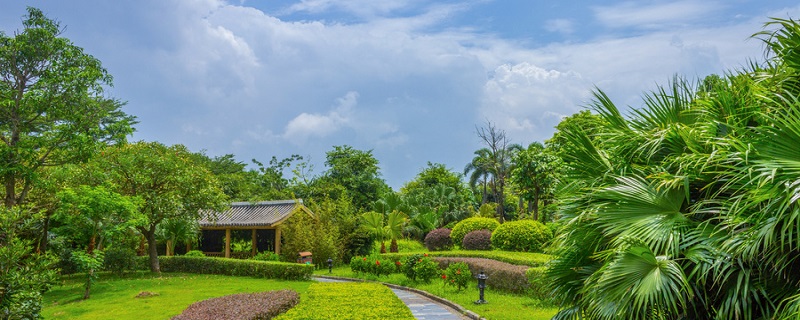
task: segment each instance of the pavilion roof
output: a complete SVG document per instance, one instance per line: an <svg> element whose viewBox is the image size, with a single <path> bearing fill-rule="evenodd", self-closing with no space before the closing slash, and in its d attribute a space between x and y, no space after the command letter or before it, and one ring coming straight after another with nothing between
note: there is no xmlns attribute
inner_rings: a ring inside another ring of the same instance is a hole
<svg viewBox="0 0 800 320"><path fill-rule="evenodd" d="M296 200L265 201L261 202L236 202L232 203L229 209L223 212L206 211L202 213L203 218L199 221L200 227L266 227L273 226L278 224L287 218L299 208L309 213L308 209L304 206L302 200Z"/></svg>

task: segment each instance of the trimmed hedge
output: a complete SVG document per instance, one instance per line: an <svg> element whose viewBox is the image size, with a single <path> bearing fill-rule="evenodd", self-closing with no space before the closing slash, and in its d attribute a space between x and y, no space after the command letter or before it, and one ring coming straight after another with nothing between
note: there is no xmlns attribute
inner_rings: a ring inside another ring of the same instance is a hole
<svg viewBox="0 0 800 320"><path fill-rule="evenodd" d="M440 228L431 231L427 234L424 240L425 246L428 250L433 251L449 250L453 247L453 243L451 238L451 234L452 230L447 228Z"/></svg>
<svg viewBox="0 0 800 320"><path fill-rule="evenodd" d="M470 232L464 236L462 245L463 249L468 250L491 250L492 246L491 239L492 235L491 231L487 230L476 230Z"/></svg>
<svg viewBox="0 0 800 320"><path fill-rule="evenodd" d="M492 232L491 241L493 247L499 249L509 251L540 252L545 244L551 240L553 236L552 232L543 224L537 221L531 220L519 220L504 223L499 226Z"/></svg>
<svg viewBox="0 0 800 320"><path fill-rule="evenodd" d="M265 261L232 259L207 257L173 256L169 257L161 256L159 258L160 268L162 272L180 272L202 274L214 274L234 276L247 276L260 278L294 280L309 280L314 270L314 265L306 264ZM149 270L149 258L145 255L139 262L139 268Z"/></svg>
<svg viewBox="0 0 800 320"><path fill-rule="evenodd" d="M188 307L179 315L172 318L172 320L262 320L271 319L297 305L300 299L299 295L296 291L290 290L280 290L257 293L243 293L208 299L194 303Z"/></svg>
<svg viewBox="0 0 800 320"><path fill-rule="evenodd" d="M309 286L306 299L296 307L274 318L280 320L309 319L339 319L345 317L351 320L368 320L377 319L400 320L410 320L415 319L410 310L388 287L375 283L314 283ZM336 304L331 304L331 301L336 301Z"/></svg>
<svg viewBox="0 0 800 320"><path fill-rule="evenodd" d="M498 221L492 218L473 217L465 219L457 223L453 228L451 234L451 238L454 244L461 246L465 235L473 231L486 229L487 230L492 231L500 225Z"/></svg>
<svg viewBox="0 0 800 320"><path fill-rule="evenodd" d="M546 267L533 267L526 270L526 276L530 285L528 293L535 298L543 300L547 300L551 298L550 297L547 286L547 282L545 277Z"/></svg>
<svg viewBox="0 0 800 320"><path fill-rule="evenodd" d="M528 280L526 272L529 268L526 266L520 266L489 259L475 258L451 257L436 257L432 259L439 263L439 268L446 268L451 264L462 262L467 264L472 274L477 276L482 270L488 277L486 283L488 287L499 290L515 293L526 293L530 291L532 287Z"/></svg>
<svg viewBox="0 0 800 320"><path fill-rule="evenodd" d="M542 266L554 258L549 255L541 253L498 251L499 250L486 251L452 250L452 251L431 252L426 255L433 257L459 257L482 258L491 259L516 265L523 265L531 267L535 267ZM382 255L393 261L399 261L403 263L404 259L415 253L387 253Z"/></svg>

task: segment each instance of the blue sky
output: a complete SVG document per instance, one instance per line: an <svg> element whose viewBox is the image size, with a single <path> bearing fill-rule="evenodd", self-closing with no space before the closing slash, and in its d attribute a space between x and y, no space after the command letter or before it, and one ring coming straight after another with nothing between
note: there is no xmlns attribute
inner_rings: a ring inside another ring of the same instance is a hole
<svg viewBox="0 0 800 320"><path fill-rule="evenodd" d="M640 95L678 74L693 79L740 68L752 60L763 60L763 43L749 36L761 30L770 17L800 18L800 5L795 1L540 1L308 0L304 1L134 0L17 1L0 0L0 29L9 34L20 28L26 5L37 7L66 27L64 35L102 61L115 80L109 94L128 103L123 110L140 118L134 140L155 140L168 144L183 144L195 151L205 149L210 156L234 153L240 162L299 154L314 163L313 175L324 171L324 154L335 145L349 145L374 152L387 182L396 189L416 175L430 160L460 171L481 145L474 130L488 119L507 132L514 143L526 144L550 138L559 119L585 107L594 85L605 91L619 106L640 106Z"/></svg>

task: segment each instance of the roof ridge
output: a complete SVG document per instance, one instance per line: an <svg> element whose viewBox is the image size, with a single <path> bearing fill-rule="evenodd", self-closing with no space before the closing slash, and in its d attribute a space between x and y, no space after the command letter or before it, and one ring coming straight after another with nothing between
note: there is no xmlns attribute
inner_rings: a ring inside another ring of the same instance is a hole
<svg viewBox="0 0 800 320"><path fill-rule="evenodd" d="M248 202L233 202L232 201L231 206L247 206L266 205L289 204L294 204L296 203L303 204L303 200L301 199L297 199L295 200L276 200L270 201Z"/></svg>

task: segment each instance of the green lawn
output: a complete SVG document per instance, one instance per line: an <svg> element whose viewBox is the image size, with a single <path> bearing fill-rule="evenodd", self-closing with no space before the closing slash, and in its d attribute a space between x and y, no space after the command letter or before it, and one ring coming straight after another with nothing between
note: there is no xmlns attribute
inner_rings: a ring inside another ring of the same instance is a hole
<svg viewBox="0 0 800 320"><path fill-rule="evenodd" d="M153 319L163 320L178 314L192 303L214 297L237 293L266 291L284 289L292 289L304 295L312 281L289 281L226 276L172 273L164 273L160 276L142 272L120 278L105 274L93 285L90 300L81 300L83 289L82 278L65 278L63 285L54 287L44 295L44 305L43 316L47 319L128 319L142 320ZM157 296L142 298L135 297L142 291L154 292Z"/></svg>
<svg viewBox="0 0 800 320"><path fill-rule="evenodd" d="M478 299L479 293L475 283L460 292L451 287L445 287L440 279L435 279L429 284L420 284L411 282L403 274L392 274L376 278L370 275L365 278L372 280L416 288L446 299L474 312L487 319L512 320L529 320L550 319L557 313L557 308L544 304L540 301L529 296L517 295L491 290L485 290L485 300L489 303L478 305L472 303ZM333 269L333 276L352 278L360 277L353 273L347 265ZM329 275L327 269L315 271L316 275Z"/></svg>

